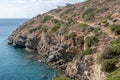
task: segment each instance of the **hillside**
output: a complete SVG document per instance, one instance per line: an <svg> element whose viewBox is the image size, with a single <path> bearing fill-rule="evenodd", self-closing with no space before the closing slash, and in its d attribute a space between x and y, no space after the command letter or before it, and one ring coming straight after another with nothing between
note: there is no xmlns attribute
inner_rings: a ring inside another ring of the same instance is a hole
<svg viewBox="0 0 120 80"><path fill-rule="evenodd" d="M56 78L56 80L72 80L70 79L77 80L120 80L120 0L88 0L86 1L81 3L73 4L75 5L68 4L64 7L60 7L57 9L52 10L44 14L40 15L38 15L32 19L22 25L16 30L15 30L9 38L9 42L7 42L15 47L22 48L30 52L37 52L38 54L37 59L47 63L52 66L56 68L58 68L65 72L65 76L59 77L61 78Z"/></svg>

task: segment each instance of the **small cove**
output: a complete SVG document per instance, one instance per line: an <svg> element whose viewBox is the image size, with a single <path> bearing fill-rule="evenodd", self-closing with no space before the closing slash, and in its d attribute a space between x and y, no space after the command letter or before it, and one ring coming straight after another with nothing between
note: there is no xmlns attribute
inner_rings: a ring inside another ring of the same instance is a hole
<svg viewBox="0 0 120 80"><path fill-rule="evenodd" d="M7 39L10 34L23 23L29 19L0 19L0 80L51 80L54 76L55 75L59 75L60 73L60 71L52 68L52 67L49 66L44 63L41 63L37 61L34 59L30 58L30 55L26 54L28 53L23 50L25 49L15 48L7 44L8 40Z"/></svg>

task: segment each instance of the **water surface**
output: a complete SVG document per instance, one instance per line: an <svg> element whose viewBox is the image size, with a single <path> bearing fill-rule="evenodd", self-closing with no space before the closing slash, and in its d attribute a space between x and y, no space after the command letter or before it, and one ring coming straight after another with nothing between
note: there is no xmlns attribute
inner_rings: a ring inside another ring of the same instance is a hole
<svg viewBox="0 0 120 80"><path fill-rule="evenodd" d="M41 63L35 60L30 58L28 54L23 50L25 49L15 48L13 47L8 45L7 43L7 39L8 37L13 31L14 30L23 23L29 19L0 19L0 80L50 80L52 79L54 75L58 75L61 73L57 70L52 68L44 63Z"/></svg>

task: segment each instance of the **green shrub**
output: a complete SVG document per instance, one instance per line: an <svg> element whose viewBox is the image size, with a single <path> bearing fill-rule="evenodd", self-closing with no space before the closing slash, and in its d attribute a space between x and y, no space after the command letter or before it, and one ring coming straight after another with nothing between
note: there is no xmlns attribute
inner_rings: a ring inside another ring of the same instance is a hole
<svg viewBox="0 0 120 80"><path fill-rule="evenodd" d="M68 19L68 24L67 22L68 26L72 24L75 24L76 21L72 19Z"/></svg>
<svg viewBox="0 0 120 80"><path fill-rule="evenodd" d="M49 20L53 18L54 17L48 15L46 16L45 16L43 20L40 22L44 23Z"/></svg>
<svg viewBox="0 0 120 80"><path fill-rule="evenodd" d="M109 23L106 21L103 22L104 26L109 26Z"/></svg>
<svg viewBox="0 0 120 80"><path fill-rule="evenodd" d="M105 59L109 59L114 58L115 55L111 47L109 47L105 49L103 53L103 58Z"/></svg>
<svg viewBox="0 0 120 80"><path fill-rule="evenodd" d="M112 16L111 18L112 14L110 14L106 17L111 20L112 20Z"/></svg>
<svg viewBox="0 0 120 80"><path fill-rule="evenodd" d="M29 31L31 33L35 32L36 31L41 29L41 27L37 27L39 28L34 28Z"/></svg>
<svg viewBox="0 0 120 80"><path fill-rule="evenodd" d="M95 36L102 36L100 35L105 34L99 29L101 28L94 28L93 33L94 31Z"/></svg>
<svg viewBox="0 0 120 80"><path fill-rule="evenodd" d="M113 46L112 49L114 53L116 56L120 55L120 45L115 45L117 46Z"/></svg>
<svg viewBox="0 0 120 80"><path fill-rule="evenodd" d="M88 25L83 23L82 23L81 22L80 27L88 27Z"/></svg>
<svg viewBox="0 0 120 80"><path fill-rule="evenodd" d="M108 10L110 9L108 8L103 8L96 10L96 13L102 13L107 11Z"/></svg>
<svg viewBox="0 0 120 80"><path fill-rule="evenodd" d="M65 40L68 40L76 37L78 35L74 32L70 33L69 35L65 35Z"/></svg>
<svg viewBox="0 0 120 80"><path fill-rule="evenodd" d="M106 72L110 72L114 70L116 67L115 66L117 62L117 59L109 59L107 60L106 60L102 63L101 70Z"/></svg>
<svg viewBox="0 0 120 80"><path fill-rule="evenodd" d="M86 32L89 26L87 24L81 23L79 27L81 28L82 32Z"/></svg>
<svg viewBox="0 0 120 80"><path fill-rule="evenodd" d="M60 28L60 25L59 24L55 24L57 25L53 26L52 31L55 32Z"/></svg>
<svg viewBox="0 0 120 80"><path fill-rule="evenodd" d="M61 14L68 14L73 12L74 8L71 8L66 10Z"/></svg>
<svg viewBox="0 0 120 80"><path fill-rule="evenodd" d="M93 27L88 27L87 30L87 32L91 32L95 30L94 29Z"/></svg>
<svg viewBox="0 0 120 80"><path fill-rule="evenodd" d="M79 36L77 39L77 40L80 44L84 44L84 36Z"/></svg>
<svg viewBox="0 0 120 80"><path fill-rule="evenodd" d="M65 34L63 33L67 33L68 29L67 25L63 25L62 33Z"/></svg>
<svg viewBox="0 0 120 80"><path fill-rule="evenodd" d="M83 13L83 17L86 15L93 14L94 13L94 9L93 8L90 8L86 9Z"/></svg>
<svg viewBox="0 0 120 80"><path fill-rule="evenodd" d="M120 45L116 45L118 46L114 46L106 48L100 58L101 59L110 59L115 58L120 55Z"/></svg>
<svg viewBox="0 0 120 80"><path fill-rule="evenodd" d="M64 39L67 40L69 40L69 36L67 35L65 35Z"/></svg>
<svg viewBox="0 0 120 80"><path fill-rule="evenodd" d="M73 60L75 60L79 58L80 58L80 59L86 55L88 55L94 53L92 48L89 48L77 54L76 55Z"/></svg>
<svg viewBox="0 0 120 80"><path fill-rule="evenodd" d="M89 21L94 19L95 14L94 13L95 9L93 8L90 8L86 9L83 13L82 17L85 18L86 21Z"/></svg>
<svg viewBox="0 0 120 80"><path fill-rule="evenodd" d="M86 40L86 43L88 47L90 47L97 44L99 41L99 39L95 36L90 36L92 37L88 37Z"/></svg>
<svg viewBox="0 0 120 80"><path fill-rule="evenodd" d="M59 20L55 19L53 19L53 22L56 24L60 22Z"/></svg>
<svg viewBox="0 0 120 80"><path fill-rule="evenodd" d="M48 26L44 26L40 29L42 30L40 31L47 32L48 28Z"/></svg>
<svg viewBox="0 0 120 80"><path fill-rule="evenodd" d="M120 44L120 37L119 37L114 41L113 40L112 44Z"/></svg>
<svg viewBox="0 0 120 80"><path fill-rule="evenodd" d="M77 36L78 35L74 32L72 32L69 36L69 38L73 38Z"/></svg>
<svg viewBox="0 0 120 80"><path fill-rule="evenodd" d="M120 68L117 69L109 75L107 80L120 80Z"/></svg>
<svg viewBox="0 0 120 80"><path fill-rule="evenodd" d="M114 25L110 25L110 29L117 34L120 34L120 25L116 24L112 24Z"/></svg>

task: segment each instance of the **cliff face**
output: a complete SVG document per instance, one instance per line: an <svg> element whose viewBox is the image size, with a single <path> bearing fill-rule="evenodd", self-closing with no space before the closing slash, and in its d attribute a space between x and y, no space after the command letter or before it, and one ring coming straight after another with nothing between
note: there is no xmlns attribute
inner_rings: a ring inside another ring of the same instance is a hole
<svg viewBox="0 0 120 80"><path fill-rule="evenodd" d="M69 4L65 7L52 10L47 13L40 15L37 16L22 25L15 31L12 34L9 38L9 42L8 43L16 47L24 48L28 51L35 51L39 54L38 59L39 59L57 68L59 68L65 72L67 76L75 80L104 80L108 78L109 74L112 74L115 70L106 71L106 67L103 71L102 69L104 65L101 66L102 63L114 58L114 59L118 60L114 63L113 62L112 68L114 67L119 69L120 67L119 62L120 64L120 58L115 56L120 56L120 50L119 52L120 44L119 46L120 42L119 36L120 32L120 1L118 0L89 0L82 3L80 3L73 5ZM112 52L108 51L109 52L105 54L106 50L105 49L109 47L115 47L117 44L117 48L113 49L115 51L112 51L118 55L114 56L108 58L107 59L105 55L110 55L110 57ZM104 54L103 61L99 61L99 57ZM115 80L113 75L111 75L109 80ZM120 75L119 73L117 77L119 77ZM114 44L111 43L116 43Z"/></svg>

